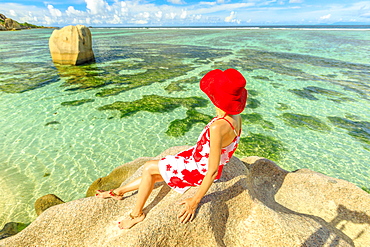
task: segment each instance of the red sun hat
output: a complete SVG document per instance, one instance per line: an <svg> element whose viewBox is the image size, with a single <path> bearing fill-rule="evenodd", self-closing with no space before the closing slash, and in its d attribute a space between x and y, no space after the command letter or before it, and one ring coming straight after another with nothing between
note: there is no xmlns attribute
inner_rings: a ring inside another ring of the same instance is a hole
<svg viewBox="0 0 370 247"><path fill-rule="evenodd" d="M206 74L200 81L200 88L210 99L214 105L224 111L228 114L235 115L240 113L245 109L248 93L245 88L246 84L246 80L240 72L232 68L231 68L224 71L217 69L211 71Z"/></svg>

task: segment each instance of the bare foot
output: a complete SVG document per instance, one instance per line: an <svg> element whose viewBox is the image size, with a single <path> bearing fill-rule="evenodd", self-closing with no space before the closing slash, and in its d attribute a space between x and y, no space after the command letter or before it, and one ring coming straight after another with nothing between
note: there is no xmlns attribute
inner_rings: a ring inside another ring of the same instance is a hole
<svg viewBox="0 0 370 247"><path fill-rule="evenodd" d="M107 199L108 198L112 198L118 200L122 200L123 198L123 196L118 194L114 192L114 190L105 191L103 190L96 190L97 194L95 196L99 198Z"/></svg>
<svg viewBox="0 0 370 247"><path fill-rule="evenodd" d="M134 216L130 214L130 219L125 219L118 223L118 227L121 229L129 229L135 225L136 224L144 220L146 216L143 212L140 215L136 216Z"/></svg>

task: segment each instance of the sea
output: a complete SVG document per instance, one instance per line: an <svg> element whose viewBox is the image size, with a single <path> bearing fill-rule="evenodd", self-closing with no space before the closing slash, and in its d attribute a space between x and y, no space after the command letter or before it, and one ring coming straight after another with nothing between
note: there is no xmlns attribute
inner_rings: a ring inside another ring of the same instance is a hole
<svg viewBox="0 0 370 247"><path fill-rule="evenodd" d="M306 168L333 177L346 180L369 192L370 185L370 26L274 26L268 27L221 27L91 28L95 62L78 66L64 66L52 63L48 41L54 29L35 29L0 33L0 229L8 222L31 223L36 217L34 202L43 195L54 194L66 202L84 197L90 184L98 178L106 176L116 167L140 157L155 157L168 148L183 145L193 145L204 126L215 113L215 109L199 87L199 81L210 69L236 68L247 78L248 104L243 113L243 132L237 157L261 156L271 159L288 172Z"/></svg>

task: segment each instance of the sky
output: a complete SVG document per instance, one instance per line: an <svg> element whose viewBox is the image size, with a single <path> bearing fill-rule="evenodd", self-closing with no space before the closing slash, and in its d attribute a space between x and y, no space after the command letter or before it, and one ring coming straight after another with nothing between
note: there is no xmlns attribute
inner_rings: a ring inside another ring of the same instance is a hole
<svg viewBox="0 0 370 247"><path fill-rule="evenodd" d="M0 13L21 23L26 22L39 25L58 27L80 24L93 27L114 26L242 26L265 25L301 25L334 24L340 23L347 24L370 24L370 1L352 0L210 0L199 1L193 0L130 0L126 1L118 0L51 0L47 1L39 0L0 0Z"/></svg>

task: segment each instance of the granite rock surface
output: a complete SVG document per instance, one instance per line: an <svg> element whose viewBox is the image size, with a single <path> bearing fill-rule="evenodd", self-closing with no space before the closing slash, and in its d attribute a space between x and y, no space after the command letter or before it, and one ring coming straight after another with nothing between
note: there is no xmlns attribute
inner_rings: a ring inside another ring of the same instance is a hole
<svg viewBox="0 0 370 247"><path fill-rule="evenodd" d="M54 30L49 40L49 47L52 59L54 63L65 65L78 65L94 61L95 60L94 55L92 48L92 38L90 30L86 26L82 25L75 25L77 26L70 25L63 28L59 30Z"/></svg>
<svg viewBox="0 0 370 247"><path fill-rule="evenodd" d="M21 27L18 22L17 22L10 18L6 18L4 22L4 25L7 30L20 30L21 28Z"/></svg>
<svg viewBox="0 0 370 247"><path fill-rule="evenodd" d="M16 235L0 241L0 246L204 246L318 246L366 246L370 241L370 195L361 189L346 181L329 177L306 169L288 173L271 161L260 157L250 157L240 160L233 156L229 163L224 169L221 179L214 183L198 207L195 220L187 224L178 223L176 216L182 207L179 202L194 195L198 188L192 188L183 194L173 191L164 183L157 183L143 211L148 215L145 220L128 230L120 230L116 224L128 215L136 199L136 192L128 193L122 201L89 197L57 205L46 210L28 227ZM125 183L141 175L142 166L124 182ZM172 148L172 154L184 149L181 148ZM144 161L139 159L140 164Z"/></svg>

